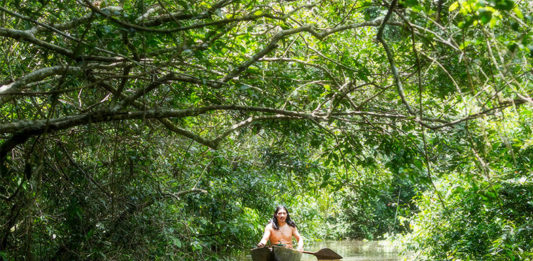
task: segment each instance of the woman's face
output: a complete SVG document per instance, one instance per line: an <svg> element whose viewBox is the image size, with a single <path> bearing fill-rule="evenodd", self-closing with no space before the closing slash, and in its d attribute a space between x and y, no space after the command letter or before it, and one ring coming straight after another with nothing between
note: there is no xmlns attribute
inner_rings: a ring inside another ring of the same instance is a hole
<svg viewBox="0 0 533 261"><path fill-rule="evenodd" d="M276 217L278 221L278 223L281 222L286 222L287 215L287 211L283 208L282 208L276 213Z"/></svg>

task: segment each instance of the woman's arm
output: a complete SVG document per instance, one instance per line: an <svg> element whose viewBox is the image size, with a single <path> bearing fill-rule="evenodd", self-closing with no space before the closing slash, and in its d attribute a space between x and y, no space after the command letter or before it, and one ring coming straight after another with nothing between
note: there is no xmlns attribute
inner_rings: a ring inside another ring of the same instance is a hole
<svg viewBox="0 0 533 261"><path fill-rule="evenodd" d="M298 243L297 250L301 252L303 251L303 239L300 235L296 227L295 229L294 227L293 231L293 235L296 239Z"/></svg>
<svg viewBox="0 0 533 261"><path fill-rule="evenodd" d="M261 240L257 245L259 247L264 247L268 241L270 237L271 231L271 224L268 224L265 228L265 230L263 236Z"/></svg>

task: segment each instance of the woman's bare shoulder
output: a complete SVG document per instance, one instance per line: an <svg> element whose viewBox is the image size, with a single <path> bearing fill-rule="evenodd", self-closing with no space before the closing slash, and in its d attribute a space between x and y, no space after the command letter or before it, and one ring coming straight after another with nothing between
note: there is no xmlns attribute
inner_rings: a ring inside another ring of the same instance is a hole
<svg viewBox="0 0 533 261"><path fill-rule="evenodd" d="M273 227L271 222L270 222L266 225L265 229L271 230Z"/></svg>

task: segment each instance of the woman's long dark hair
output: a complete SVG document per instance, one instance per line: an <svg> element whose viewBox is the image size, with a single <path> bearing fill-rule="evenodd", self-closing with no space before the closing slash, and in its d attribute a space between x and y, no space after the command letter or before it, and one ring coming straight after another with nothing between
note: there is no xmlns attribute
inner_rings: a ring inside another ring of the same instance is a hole
<svg viewBox="0 0 533 261"><path fill-rule="evenodd" d="M271 222L273 227L275 230L279 230L279 225L276 216L278 212L282 209L284 209L287 213L286 222L288 225L296 228L296 226L295 222L291 220L289 212L286 207L282 205L278 205L275 210L273 217L270 222Z"/></svg>

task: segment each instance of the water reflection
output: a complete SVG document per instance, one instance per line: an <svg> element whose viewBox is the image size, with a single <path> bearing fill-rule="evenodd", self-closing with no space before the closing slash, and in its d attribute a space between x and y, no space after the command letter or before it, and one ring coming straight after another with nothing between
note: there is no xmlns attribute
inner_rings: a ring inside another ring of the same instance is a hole
<svg viewBox="0 0 533 261"><path fill-rule="evenodd" d="M384 241L367 241L346 240L342 241L328 241L306 244L305 250L308 251L315 252L323 248L329 248L344 257L340 261L383 261L397 261L404 260L404 257L400 256L397 249L388 242ZM301 261L317 261L316 257L310 254L304 254ZM250 261L252 260L249 254L248 255L238 256L236 260L239 261ZM328 261L334 261L333 259Z"/></svg>
<svg viewBox="0 0 533 261"><path fill-rule="evenodd" d="M329 248L333 250L343 257L342 261L366 260L367 261L398 261L404 259L398 254L398 250L389 243L385 241L366 241L346 240L344 241L327 241L309 244L306 248L315 251L325 247ZM306 255L301 261L316 261L315 257L311 255Z"/></svg>

